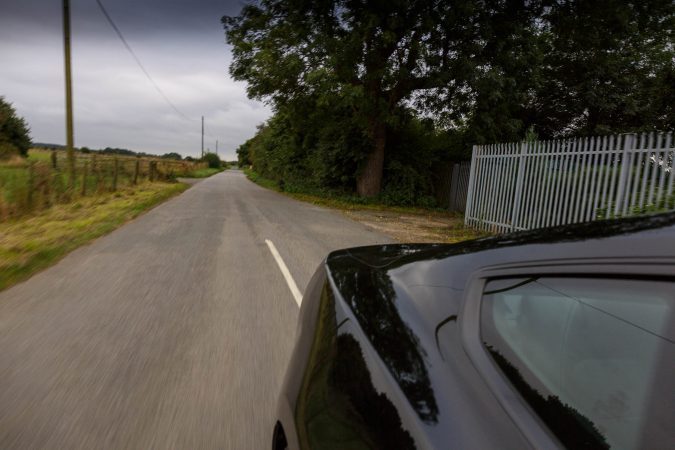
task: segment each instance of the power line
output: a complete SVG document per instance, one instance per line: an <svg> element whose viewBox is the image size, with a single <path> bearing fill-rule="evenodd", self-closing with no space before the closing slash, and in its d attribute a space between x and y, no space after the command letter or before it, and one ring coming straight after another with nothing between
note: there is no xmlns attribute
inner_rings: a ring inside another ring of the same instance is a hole
<svg viewBox="0 0 675 450"><path fill-rule="evenodd" d="M103 14L106 18L122 42L134 59L140 68L158 92L172 109L186 120L192 120L180 111L169 99L160 88L145 68L136 54L127 42L123 35L106 10L100 0L96 0Z"/></svg>

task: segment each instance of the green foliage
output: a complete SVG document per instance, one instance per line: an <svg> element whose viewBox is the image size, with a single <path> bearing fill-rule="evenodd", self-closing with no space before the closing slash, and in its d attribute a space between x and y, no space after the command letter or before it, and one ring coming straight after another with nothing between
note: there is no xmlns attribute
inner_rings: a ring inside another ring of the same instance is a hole
<svg viewBox="0 0 675 450"><path fill-rule="evenodd" d="M237 17L223 17L228 42L233 46L232 77L247 82L248 96L270 102L276 114L236 151L240 167L253 166L256 171L285 190L368 195L378 194L381 201L407 205L432 203L437 166L469 157L473 144L671 128L675 127L675 51L672 44L675 25L675 3L665 0L626 3L618 0L542 2L467 1L439 2L394 0L381 2L263 0L258 4L245 6Z"/></svg>
<svg viewBox="0 0 675 450"><path fill-rule="evenodd" d="M541 79L532 115L542 118L534 123L542 137L548 137L563 134L592 135L620 132L630 132L672 129L675 124L673 112L675 61L673 45L675 24L675 3L668 0L650 0L638 2L625 2L618 0L604 0L592 2L572 1L559 2L544 15L547 25L545 34L546 56L539 75Z"/></svg>
<svg viewBox="0 0 675 450"><path fill-rule="evenodd" d="M214 153L205 153L203 157L202 156L202 161L207 163L209 168L215 169L219 169L222 167L222 163L218 155Z"/></svg>
<svg viewBox="0 0 675 450"><path fill-rule="evenodd" d="M237 164L241 167L245 167L250 165L251 163L249 156L249 148L250 144L248 140L245 143L240 145L236 150L237 156Z"/></svg>
<svg viewBox="0 0 675 450"><path fill-rule="evenodd" d="M354 172L364 152L363 131L355 126L349 130L328 126L322 127L289 120L288 116L277 114L266 124L260 127L255 137L246 142L249 162L260 176L274 182L275 188L289 192L346 197L353 196L355 181ZM431 175L437 163L453 154L452 139L448 139L448 133L440 133L409 115L404 120L408 122L398 130L392 130L389 156L384 171L384 189L372 200L389 205L422 206L435 206L433 181ZM336 123L346 124L345 120Z"/></svg>
<svg viewBox="0 0 675 450"><path fill-rule="evenodd" d="M0 159L6 159L14 155L27 156L29 148L31 144L30 131L28 126L23 118L18 116L13 106L2 97L0 97Z"/></svg>
<svg viewBox="0 0 675 450"><path fill-rule="evenodd" d="M169 153L164 154L160 157L163 159L167 159L178 160L178 161L182 160L182 156L179 154L175 152L171 152Z"/></svg>
<svg viewBox="0 0 675 450"><path fill-rule="evenodd" d="M198 169L180 174L181 177L190 178L206 178L221 172L223 169L210 168L206 168Z"/></svg>
<svg viewBox="0 0 675 450"><path fill-rule="evenodd" d="M397 0L385 2L356 2L341 0L331 2L267 0L258 5L246 5L238 17L223 17L228 42L233 46L233 61L230 67L231 77L248 82L248 93L251 97L271 100L277 108L284 109L290 105L293 111L308 111L305 105L311 104L311 109L332 106L342 116L344 109L348 111L347 125L333 121L323 122L328 126L347 130L347 141L357 129L363 144L351 174L356 180L358 193L369 196L379 194L387 139L386 127L395 120L415 91L445 88L453 79L461 77L468 59L473 55L470 50L454 58L449 57L449 47L460 48L459 44L466 38L467 25L473 11L468 1L462 9L448 2L409 1ZM337 174L325 173L318 175L332 177ZM438 32L447 29L453 33Z"/></svg>

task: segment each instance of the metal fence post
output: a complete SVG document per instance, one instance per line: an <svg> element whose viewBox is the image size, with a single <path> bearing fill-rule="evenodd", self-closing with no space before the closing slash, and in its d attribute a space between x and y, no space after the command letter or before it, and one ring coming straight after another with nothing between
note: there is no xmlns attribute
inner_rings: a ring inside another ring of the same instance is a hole
<svg viewBox="0 0 675 450"><path fill-rule="evenodd" d="M625 191L627 179L630 175L630 168L627 163L629 151L633 150L635 138L635 134L630 134L625 137L621 155L621 166L618 183L617 192L615 198L615 202L614 215L617 216L622 208L624 203Z"/></svg>
<svg viewBox="0 0 675 450"><path fill-rule="evenodd" d="M465 211L465 225L467 225L474 211L472 203L475 195L476 186L476 182L475 178L476 174L476 170L478 147L474 145L473 148L472 155L469 178L467 198L466 206Z"/></svg>
<svg viewBox="0 0 675 450"><path fill-rule="evenodd" d="M515 188L515 194L511 218L511 231L516 231L517 223L520 217L523 183L524 176L525 158L528 148L527 142L522 142L520 146L520 155L518 159L518 169Z"/></svg>

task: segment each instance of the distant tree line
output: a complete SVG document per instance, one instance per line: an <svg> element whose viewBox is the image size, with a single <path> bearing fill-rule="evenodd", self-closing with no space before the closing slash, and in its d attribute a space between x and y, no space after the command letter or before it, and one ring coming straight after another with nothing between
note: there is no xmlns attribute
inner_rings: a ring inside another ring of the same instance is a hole
<svg viewBox="0 0 675 450"><path fill-rule="evenodd" d="M111 155L117 155L156 158L157 157L164 159L178 160L179 161L184 159L180 153L172 152L161 155L151 154L143 152L138 152L123 148L115 148L107 147L103 149L92 149L85 146L78 149L81 153L95 153ZM32 146L38 148L42 148L58 150L64 150L67 148L63 145L46 143L33 143ZM198 160L191 157L186 157L185 160L190 161Z"/></svg>
<svg viewBox="0 0 675 450"><path fill-rule="evenodd" d="M31 142L29 126L23 117L18 116L13 106L0 95L0 160L6 159L12 156L28 157L28 151L31 147L66 151L66 146L58 144L37 142ZM110 155L117 155L167 159L180 161L184 159L178 152L171 152L160 155L150 154L143 152L138 152L123 148L114 148L108 147L101 149L91 149L87 147L81 147L77 150L83 153L96 153ZM195 158L188 156L184 160L189 162L198 161L203 161L214 167L220 167L220 160L217 155L207 152L202 158Z"/></svg>
<svg viewBox="0 0 675 450"><path fill-rule="evenodd" d="M270 103L275 113L237 152L240 165L252 165L259 174L299 188L327 189L397 199L404 203L420 203L433 194L433 171L444 162L469 158L472 144L522 140L526 135L546 139L565 136L672 129L675 125L675 4L670 0L621 1L617 0L570 0L546 1L488 0L478 1L352 0L266 0L244 7L238 16L222 18L233 56L229 73L237 80L246 81L248 96Z"/></svg>

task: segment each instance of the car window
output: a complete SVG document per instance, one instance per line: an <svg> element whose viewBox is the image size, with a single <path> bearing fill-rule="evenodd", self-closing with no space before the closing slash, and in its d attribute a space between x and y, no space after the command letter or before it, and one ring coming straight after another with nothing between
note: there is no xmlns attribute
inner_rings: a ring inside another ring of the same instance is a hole
<svg viewBox="0 0 675 450"><path fill-rule="evenodd" d="M481 339L497 365L542 420L565 446L577 448L663 448L675 441L672 425L675 421L675 288L673 283L662 281L550 277L546 278L508 279L492 280L486 285L481 308Z"/></svg>

